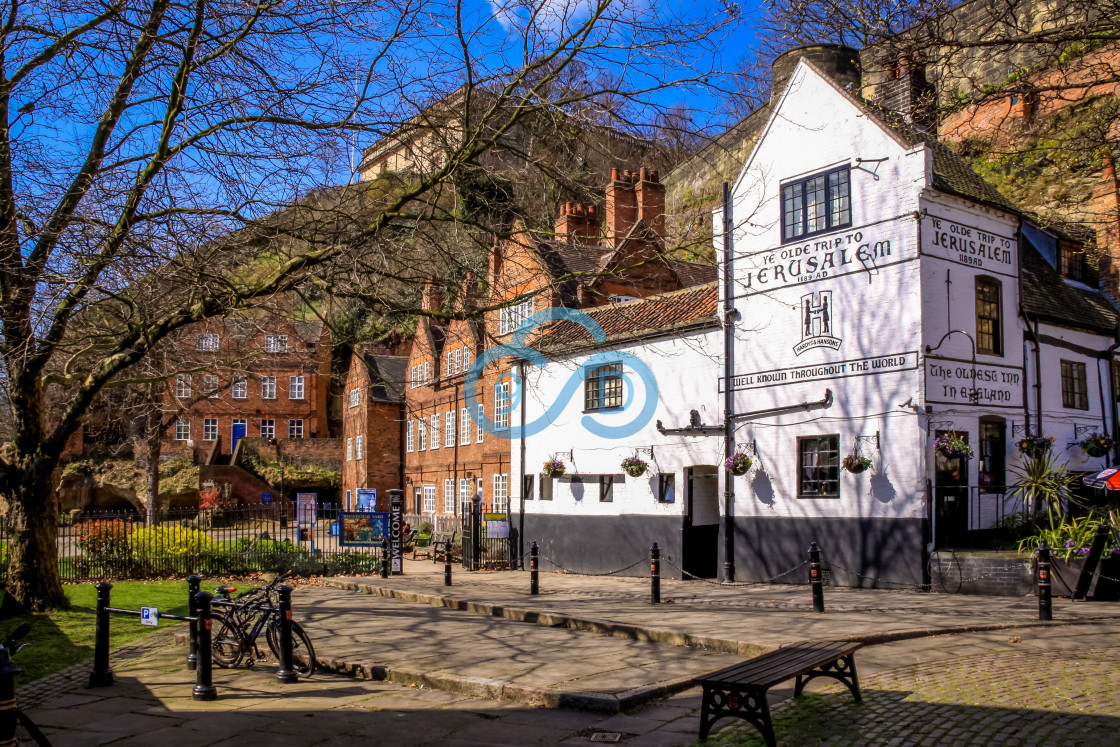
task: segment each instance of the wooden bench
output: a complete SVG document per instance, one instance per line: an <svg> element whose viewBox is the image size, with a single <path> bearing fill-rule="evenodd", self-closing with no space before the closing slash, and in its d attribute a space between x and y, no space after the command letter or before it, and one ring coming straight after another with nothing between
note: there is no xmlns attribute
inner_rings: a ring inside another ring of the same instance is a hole
<svg viewBox="0 0 1120 747"><path fill-rule="evenodd" d="M418 543L413 549L413 559L416 559L420 554L424 557L429 557L435 562L442 560L447 541L454 543L456 532L446 533L442 533L436 532L431 535L427 544L422 546Z"/></svg>
<svg viewBox="0 0 1120 747"><path fill-rule="evenodd" d="M721 718L732 716L742 718L757 728L769 746L774 747L776 742L766 693L770 688L796 676L795 697L800 696L806 683L815 677L826 676L842 681L852 693L856 702L862 702L853 655L861 644L826 641L782 648L696 679L703 689L700 732L700 740L705 741L713 724Z"/></svg>

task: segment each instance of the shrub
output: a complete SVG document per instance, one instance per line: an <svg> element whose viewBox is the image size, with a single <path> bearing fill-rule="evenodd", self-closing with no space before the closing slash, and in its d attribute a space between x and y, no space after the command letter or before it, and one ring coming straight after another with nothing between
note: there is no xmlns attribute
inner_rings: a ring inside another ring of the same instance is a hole
<svg viewBox="0 0 1120 747"><path fill-rule="evenodd" d="M203 532L182 526L171 525L135 529L132 534L132 546L134 555L174 555L178 556L191 555L201 555L213 551L214 542Z"/></svg>
<svg viewBox="0 0 1120 747"><path fill-rule="evenodd" d="M79 546L86 553L92 556L99 557L122 555L127 553L129 536L131 524L120 520L98 520L84 523L80 526L79 540Z"/></svg>

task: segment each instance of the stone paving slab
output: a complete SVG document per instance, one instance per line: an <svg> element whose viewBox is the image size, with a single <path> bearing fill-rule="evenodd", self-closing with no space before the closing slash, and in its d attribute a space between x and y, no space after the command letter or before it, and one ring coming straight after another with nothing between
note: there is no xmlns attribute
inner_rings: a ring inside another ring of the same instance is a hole
<svg viewBox="0 0 1120 747"><path fill-rule="evenodd" d="M528 706L327 674L289 685L278 684L271 670L215 670L219 701L204 704L189 699L194 674L184 670L184 648L169 646L113 663L118 680L113 687L60 693L28 713L41 724L56 747L96 745L286 745L589 745L592 733L621 733L620 743L640 747L694 745L699 726L699 692L695 689L670 696L649 706L613 716ZM780 745L1067 745L1116 745L1120 720L1120 624L1087 624L1079 626L1048 626L898 641L865 647L856 655L865 703L856 706L842 688L815 679L807 698L788 700L792 687L771 690ZM755 746L762 743L748 726L724 720L708 744ZM497 626L516 627L497 619ZM72 714L65 725L60 714Z"/></svg>
<svg viewBox="0 0 1120 747"><path fill-rule="evenodd" d="M1035 597L993 597L826 587L825 591L826 614L814 614L808 585L723 585L693 581L662 580L662 605L649 604L649 579L541 573L541 595L530 597L528 572L466 572L456 567L451 588L443 585L442 564L407 560L403 576L326 579L325 583L349 590L472 613L608 635L732 653L745 657L803 640L835 639L873 643L952 632L963 632L1038 625L1038 606ZM1053 614L1055 624L1120 621L1120 603L1084 602L1054 599Z"/></svg>
<svg viewBox="0 0 1120 747"><path fill-rule="evenodd" d="M312 638L320 665L326 670L367 679L375 679L527 704L615 713L657 697L690 687L695 677L739 661L737 655L601 636L593 633L489 618L367 594L358 595L334 588L301 587L292 600L299 620Z"/></svg>

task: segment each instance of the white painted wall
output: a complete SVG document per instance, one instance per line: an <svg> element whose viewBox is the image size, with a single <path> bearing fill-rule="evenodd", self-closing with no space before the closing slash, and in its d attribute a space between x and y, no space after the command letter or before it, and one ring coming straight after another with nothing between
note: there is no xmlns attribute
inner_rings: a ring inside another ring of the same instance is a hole
<svg viewBox="0 0 1120 747"><path fill-rule="evenodd" d="M620 346L616 350L632 354L648 365L657 382L656 407L653 417L635 435L619 440L597 436L585 427L585 417L609 426L632 421L650 394L627 367L626 396L635 398L631 406L622 412L584 413L584 389L582 383L547 429L526 439L526 473L539 476L543 463L554 456L565 461L568 475L616 474L613 503L599 502L597 482L586 483L579 499L568 479L553 479L553 500L543 501L536 497L525 502L526 513L603 516L630 514L658 516L681 516L684 503L684 469L693 465L721 465L723 440L720 436L664 436L656 430L657 419L667 428L688 426L690 409L698 409L705 424L720 425L718 395L714 382L720 370L721 333L717 330ZM554 359L543 369L530 368L526 378L526 422L532 424L553 404L567 381L594 351ZM636 454L651 465L646 475L638 479L625 476L620 466L622 459ZM658 473L675 474L675 502L663 504L657 500ZM520 445L512 441L512 474L521 474ZM520 485L515 489L514 512L519 509ZM520 425L520 411L515 407L512 422ZM646 449L653 447L652 459Z"/></svg>

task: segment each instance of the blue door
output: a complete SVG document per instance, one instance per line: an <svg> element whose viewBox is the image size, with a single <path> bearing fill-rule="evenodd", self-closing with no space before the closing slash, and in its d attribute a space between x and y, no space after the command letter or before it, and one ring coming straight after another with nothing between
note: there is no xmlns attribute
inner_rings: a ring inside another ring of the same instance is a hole
<svg viewBox="0 0 1120 747"><path fill-rule="evenodd" d="M235 450L239 439L246 435L246 420L235 420L232 422L231 433L231 455Z"/></svg>

